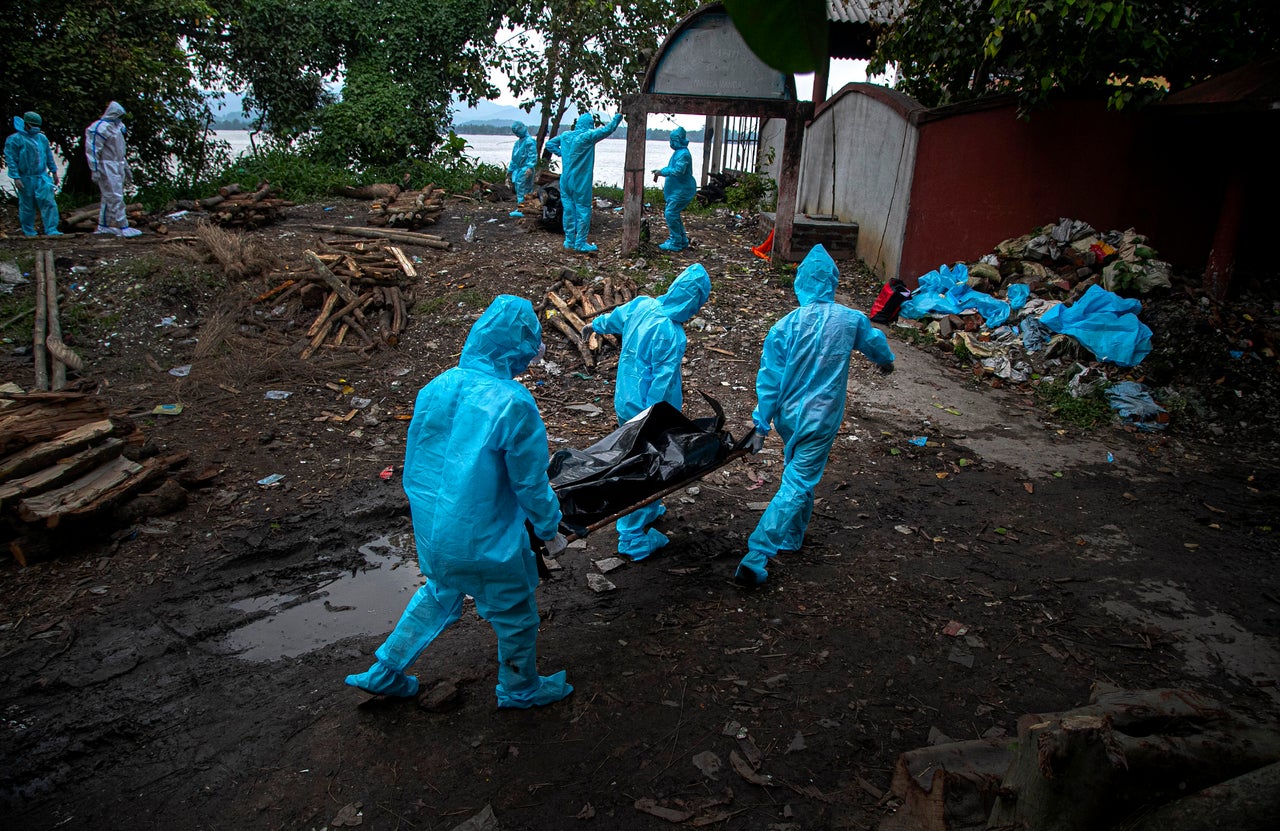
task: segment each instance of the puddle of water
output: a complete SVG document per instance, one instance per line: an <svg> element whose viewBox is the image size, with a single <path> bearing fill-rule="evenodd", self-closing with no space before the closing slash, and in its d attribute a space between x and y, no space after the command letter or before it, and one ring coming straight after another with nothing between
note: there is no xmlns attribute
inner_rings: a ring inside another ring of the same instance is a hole
<svg viewBox="0 0 1280 831"><path fill-rule="evenodd" d="M271 611L270 615L251 622L229 633L221 644L242 659L261 662L297 657L347 637L358 635L387 634L393 629L410 597L424 582L415 559L405 556L413 551L413 535L408 532L375 540L361 547L367 567L353 575L348 573L320 586L312 599L291 605L298 595L274 594L244 600L231 604L233 609L246 612Z"/></svg>

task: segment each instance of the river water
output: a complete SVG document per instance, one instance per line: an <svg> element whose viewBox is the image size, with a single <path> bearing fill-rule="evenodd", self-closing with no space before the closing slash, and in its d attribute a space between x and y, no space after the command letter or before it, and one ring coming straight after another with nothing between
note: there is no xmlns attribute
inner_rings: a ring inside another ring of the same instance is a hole
<svg viewBox="0 0 1280 831"><path fill-rule="evenodd" d="M610 138L597 143L594 173L594 184L618 187L622 186L626 144L626 140ZM463 135L468 146L466 153L480 161L507 166L515 140L514 135ZM652 140L646 142L645 170L650 170L664 167L670 159L672 151L667 141ZM249 131L218 131L214 137L229 143L232 157L251 151ZM702 166L702 143L696 142L688 145L692 156L694 178L700 182ZM0 172L0 188L11 192L13 188L7 175ZM646 186L659 186L654 184L651 176L646 176ZM59 158L59 167L65 170L65 165Z"/></svg>

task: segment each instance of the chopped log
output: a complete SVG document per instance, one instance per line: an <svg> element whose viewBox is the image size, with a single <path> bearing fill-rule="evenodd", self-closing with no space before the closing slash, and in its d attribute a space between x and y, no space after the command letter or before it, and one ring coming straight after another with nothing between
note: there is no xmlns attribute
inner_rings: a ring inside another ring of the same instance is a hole
<svg viewBox="0 0 1280 831"><path fill-rule="evenodd" d="M878 831L952 831L956 828L983 827L992 808L996 791L1013 755L1014 741L1010 739L988 740L980 739L921 748L901 754L896 763L890 791L903 802L895 813L885 818Z"/></svg>
<svg viewBox="0 0 1280 831"><path fill-rule="evenodd" d="M44 265L44 289L46 293L46 317L47 332L45 343L47 350L50 342L56 343L58 348L49 350L53 355L51 362L50 386L53 391L61 391L66 385L67 364L58 354L69 352L62 343L58 309L56 271L52 249L37 253L37 259L43 257Z"/></svg>
<svg viewBox="0 0 1280 831"><path fill-rule="evenodd" d="M286 290L297 285L297 281L293 279L289 279L274 288L260 295L254 299L254 303L261 303L266 301Z"/></svg>
<svg viewBox="0 0 1280 831"><path fill-rule="evenodd" d="M387 250L393 255L406 277L411 278L417 278L417 273L413 264L399 247L389 246Z"/></svg>
<svg viewBox="0 0 1280 831"><path fill-rule="evenodd" d="M546 318L552 325L563 333L578 350L583 359L584 363L587 367L595 367L595 357L580 338L580 329L576 331L565 321L562 315L552 314Z"/></svg>
<svg viewBox="0 0 1280 831"><path fill-rule="evenodd" d="M45 286L44 263L42 252L36 252L35 263L35 284L36 306L33 337L33 352L35 379L33 384L37 390L48 390L50 385L47 361L46 341L47 333L47 294Z"/></svg>
<svg viewBox="0 0 1280 831"><path fill-rule="evenodd" d="M250 197L253 202L261 202L273 193L276 189L268 182L264 182L254 194Z"/></svg>
<svg viewBox="0 0 1280 831"><path fill-rule="evenodd" d="M219 189L219 194L224 197L232 196L241 193L242 187L237 183L232 183Z"/></svg>
<svg viewBox="0 0 1280 831"><path fill-rule="evenodd" d="M220 205L226 201L228 197L220 195L197 200L197 205L202 209L207 210Z"/></svg>
<svg viewBox="0 0 1280 831"><path fill-rule="evenodd" d="M330 270L314 251L308 250L303 253L317 273L345 302L349 303L356 300L356 294Z"/></svg>
<svg viewBox="0 0 1280 831"><path fill-rule="evenodd" d="M349 321L355 324L355 318L359 311L360 307L372 301L372 296L368 295L363 298L357 298L339 311L327 318L309 344L303 351L300 356L304 360L308 358L324 343L333 324L337 321L342 321L346 315L350 315ZM364 331L359 326L353 326L359 333Z"/></svg>
<svg viewBox="0 0 1280 831"><path fill-rule="evenodd" d="M606 277L603 282L602 290L603 298L603 304L604 308L608 308L614 306L614 296L613 281L612 277Z"/></svg>
<svg viewBox="0 0 1280 831"><path fill-rule="evenodd" d="M336 346L341 346L344 341L347 334L350 329L350 324L344 321L340 327L336 335L335 334L333 345Z"/></svg>
<svg viewBox="0 0 1280 831"><path fill-rule="evenodd" d="M548 296L552 303L576 330L580 333L586 325L584 320L576 314L562 298L554 292L550 292Z"/></svg>
<svg viewBox="0 0 1280 831"><path fill-rule="evenodd" d="M392 333L398 341L399 336L404 327L405 309L404 299L398 287L393 286L387 290L391 304L393 308L392 329Z"/></svg>
<svg viewBox="0 0 1280 831"><path fill-rule="evenodd" d="M21 566L25 568L35 564L53 559L57 553L48 539L43 535L20 538L10 541L9 546L10 552Z"/></svg>
<svg viewBox="0 0 1280 831"><path fill-rule="evenodd" d="M1159 807L1128 828L1132 831L1209 831L1214 828L1223 831L1264 831L1275 828L1276 817L1280 815L1280 763L1273 763Z"/></svg>
<svg viewBox="0 0 1280 831"><path fill-rule="evenodd" d="M19 504L19 516L26 522L45 521L49 527L55 527L61 517L85 508L143 473L145 467L122 457L118 457L110 462L92 471L67 485L41 495L21 500Z"/></svg>
<svg viewBox="0 0 1280 831"><path fill-rule="evenodd" d="M450 243L437 236L403 231L357 227L313 224L312 228L318 230L374 238L381 238L445 250L450 249Z"/></svg>
<svg viewBox="0 0 1280 831"><path fill-rule="evenodd" d="M1280 760L1280 731L1238 721L1210 700L1186 691L1166 690L1132 693L1102 687L1094 690L1093 704L1031 724L1021 724L1019 744L988 822L993 827L1008 825L1056 831L1081 831L1097 827L1120 806L1153 802L1184 788L1201 789L1219 781Z"/></svg>
<svg viewBox="0 0 1280 831"><path fill-rule="evenodd" d="M328 294L328 295L320 311L312 325L307 331L306 336L314 338L320 331L328 319L338 300L338 295L335 291Z"/></svg>
<svg viewBox="0 0 1280 831"><path fill-rule="evenodd" d="M188 502L187 491L173 479L166 478L156 490L139 495L116 509L114 518L124 524L131 524L148 517L157 517L172 513L185 507Z"/></svg>
<svg viewBox="0 0 1280 831"><path fill-rule="evenodd" d="M113 433L115 427L109 419L101 419L75 427L52 440L33 445L0 461L0 481L6 481L12 478L40 470L73 453Z"/></svg>
<svg viewBox="0 0 1280 831"><path fill-rule="evenodd" d="M0 485L0 507L16 498L32 497L62 485L79 477L120 455L124 442L117 438L111 438L100 445L86 449L62 459L54 464L36 472Z"/></svg>

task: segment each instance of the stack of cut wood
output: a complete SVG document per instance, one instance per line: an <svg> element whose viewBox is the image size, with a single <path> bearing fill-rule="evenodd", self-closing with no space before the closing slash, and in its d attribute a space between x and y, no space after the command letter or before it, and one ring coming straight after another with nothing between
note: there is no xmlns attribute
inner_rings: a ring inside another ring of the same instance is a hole
<svg viewBox="0 0 1280 831"><path fill-rule="evenodd" d="M310 270L281 273L284 282L257 298L257 302L270 302L278 308L284 302L295 304L294 315L309 314L311 309L318 309L306 332L307 342L300 354L305 360L321 349L350 349L366 353L375 348L396 345L407 323L408 309L412 307L417 273L414 265L401 249L384 241L380 243L344 240L323 240L322 254L308 249L304 254Z"/></svg>
<svg viewBox="0 0 1280 831"><path fill-rule="evenodd" d="M233 184L220 188L218 195L196 201L196 207L209 213L211 221L221 226L252 229L273 223L281 218L281 209L294 206L293 202L278 198L278 188L268 182L263 182L252 192L244 191L239 184Z"/></svg>
<svg viewBox="0 0 1280 831"><path fill-rule="evenodd" d="M77 209L62 218L61 229L67 232L93 232L97 228L101 211L101 203L97 202ZM147 228L153 224L144 207L141 203L126 205L126 213L129 225L136 228Z"/></svg>
<svg viewBox="0 0 1280 831"><path fill-rule="evenodd" d="M186 491L176 482L165 478L169 469L185 461L186 453L137 461L124 457L125 450L142 446L142 436L130 422L111 418L104 403L94 395L74 392L2 392L0 400L0 511L18 536L9 543L11 552L23 566L59 553L47 531L83 522L82 526L104 531L103 517L114 517L116 521L165 513L186 505ZM128 506L129 516L123 516L127 502L141 503ZM146 488L152 492L138 496Z"/></svg>
<svg viewBox="0 0 1280 831"><path fill-rule="evenodd" d="M383 197L375 200L370 207L370 215L367 221L369 225L394 227L412 229L433 224L437 221L444 208L445 191L430 184L420 191L402 190L399 186L395 186Z"/></svg>
<svg viewBox="0 0 1280 831"><path fill-rule="evenodd" d="M548 324L562 333L578 351L587 367L596 366L596 353L604 342L619 346L616 336L592 334L584 341L581 336L582 329L597 316L633 299L636 293L634 285L625 278L605 278L585 286L576 285L572 279L577 274L565 268L560 275L560 283L547 292L538 308Z"/></svg>
<svg viewBox="0 0 1280 831"><path fill-rule="evenodd" d="M63 343L61 330L54 258L51 250L35 251L35 284L34 288L36 300L33 336L33 353L35 373L35 389L61 391L66 385L68 368L77 372L83 369L83 362L79 355Z"/></svg>

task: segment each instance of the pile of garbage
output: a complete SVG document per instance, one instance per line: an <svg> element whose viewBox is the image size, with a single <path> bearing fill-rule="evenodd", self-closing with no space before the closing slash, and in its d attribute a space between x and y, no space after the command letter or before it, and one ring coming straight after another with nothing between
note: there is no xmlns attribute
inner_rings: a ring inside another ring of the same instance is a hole
<svg viewBox="0 0 1280 831"><path fill-rule="evenodd" d="M1152 330L1139 319L1144 305L1136 296L1171 287L1171 269L1134 229L1100 233L1081 220L1063 219L1029 234L1003 242L976 263L942 267L919 278L919 286L900 308L901 317L922 322L924 330L970 362L980 374L991 376L997 384L1052 380L1066 373L1073 395L1111 386L1108 372L1136 367L1151 351ZM1140 384L1128 382L1112 404L1128 421L1142 429L1161 429L1168 417Z"/></svg>

